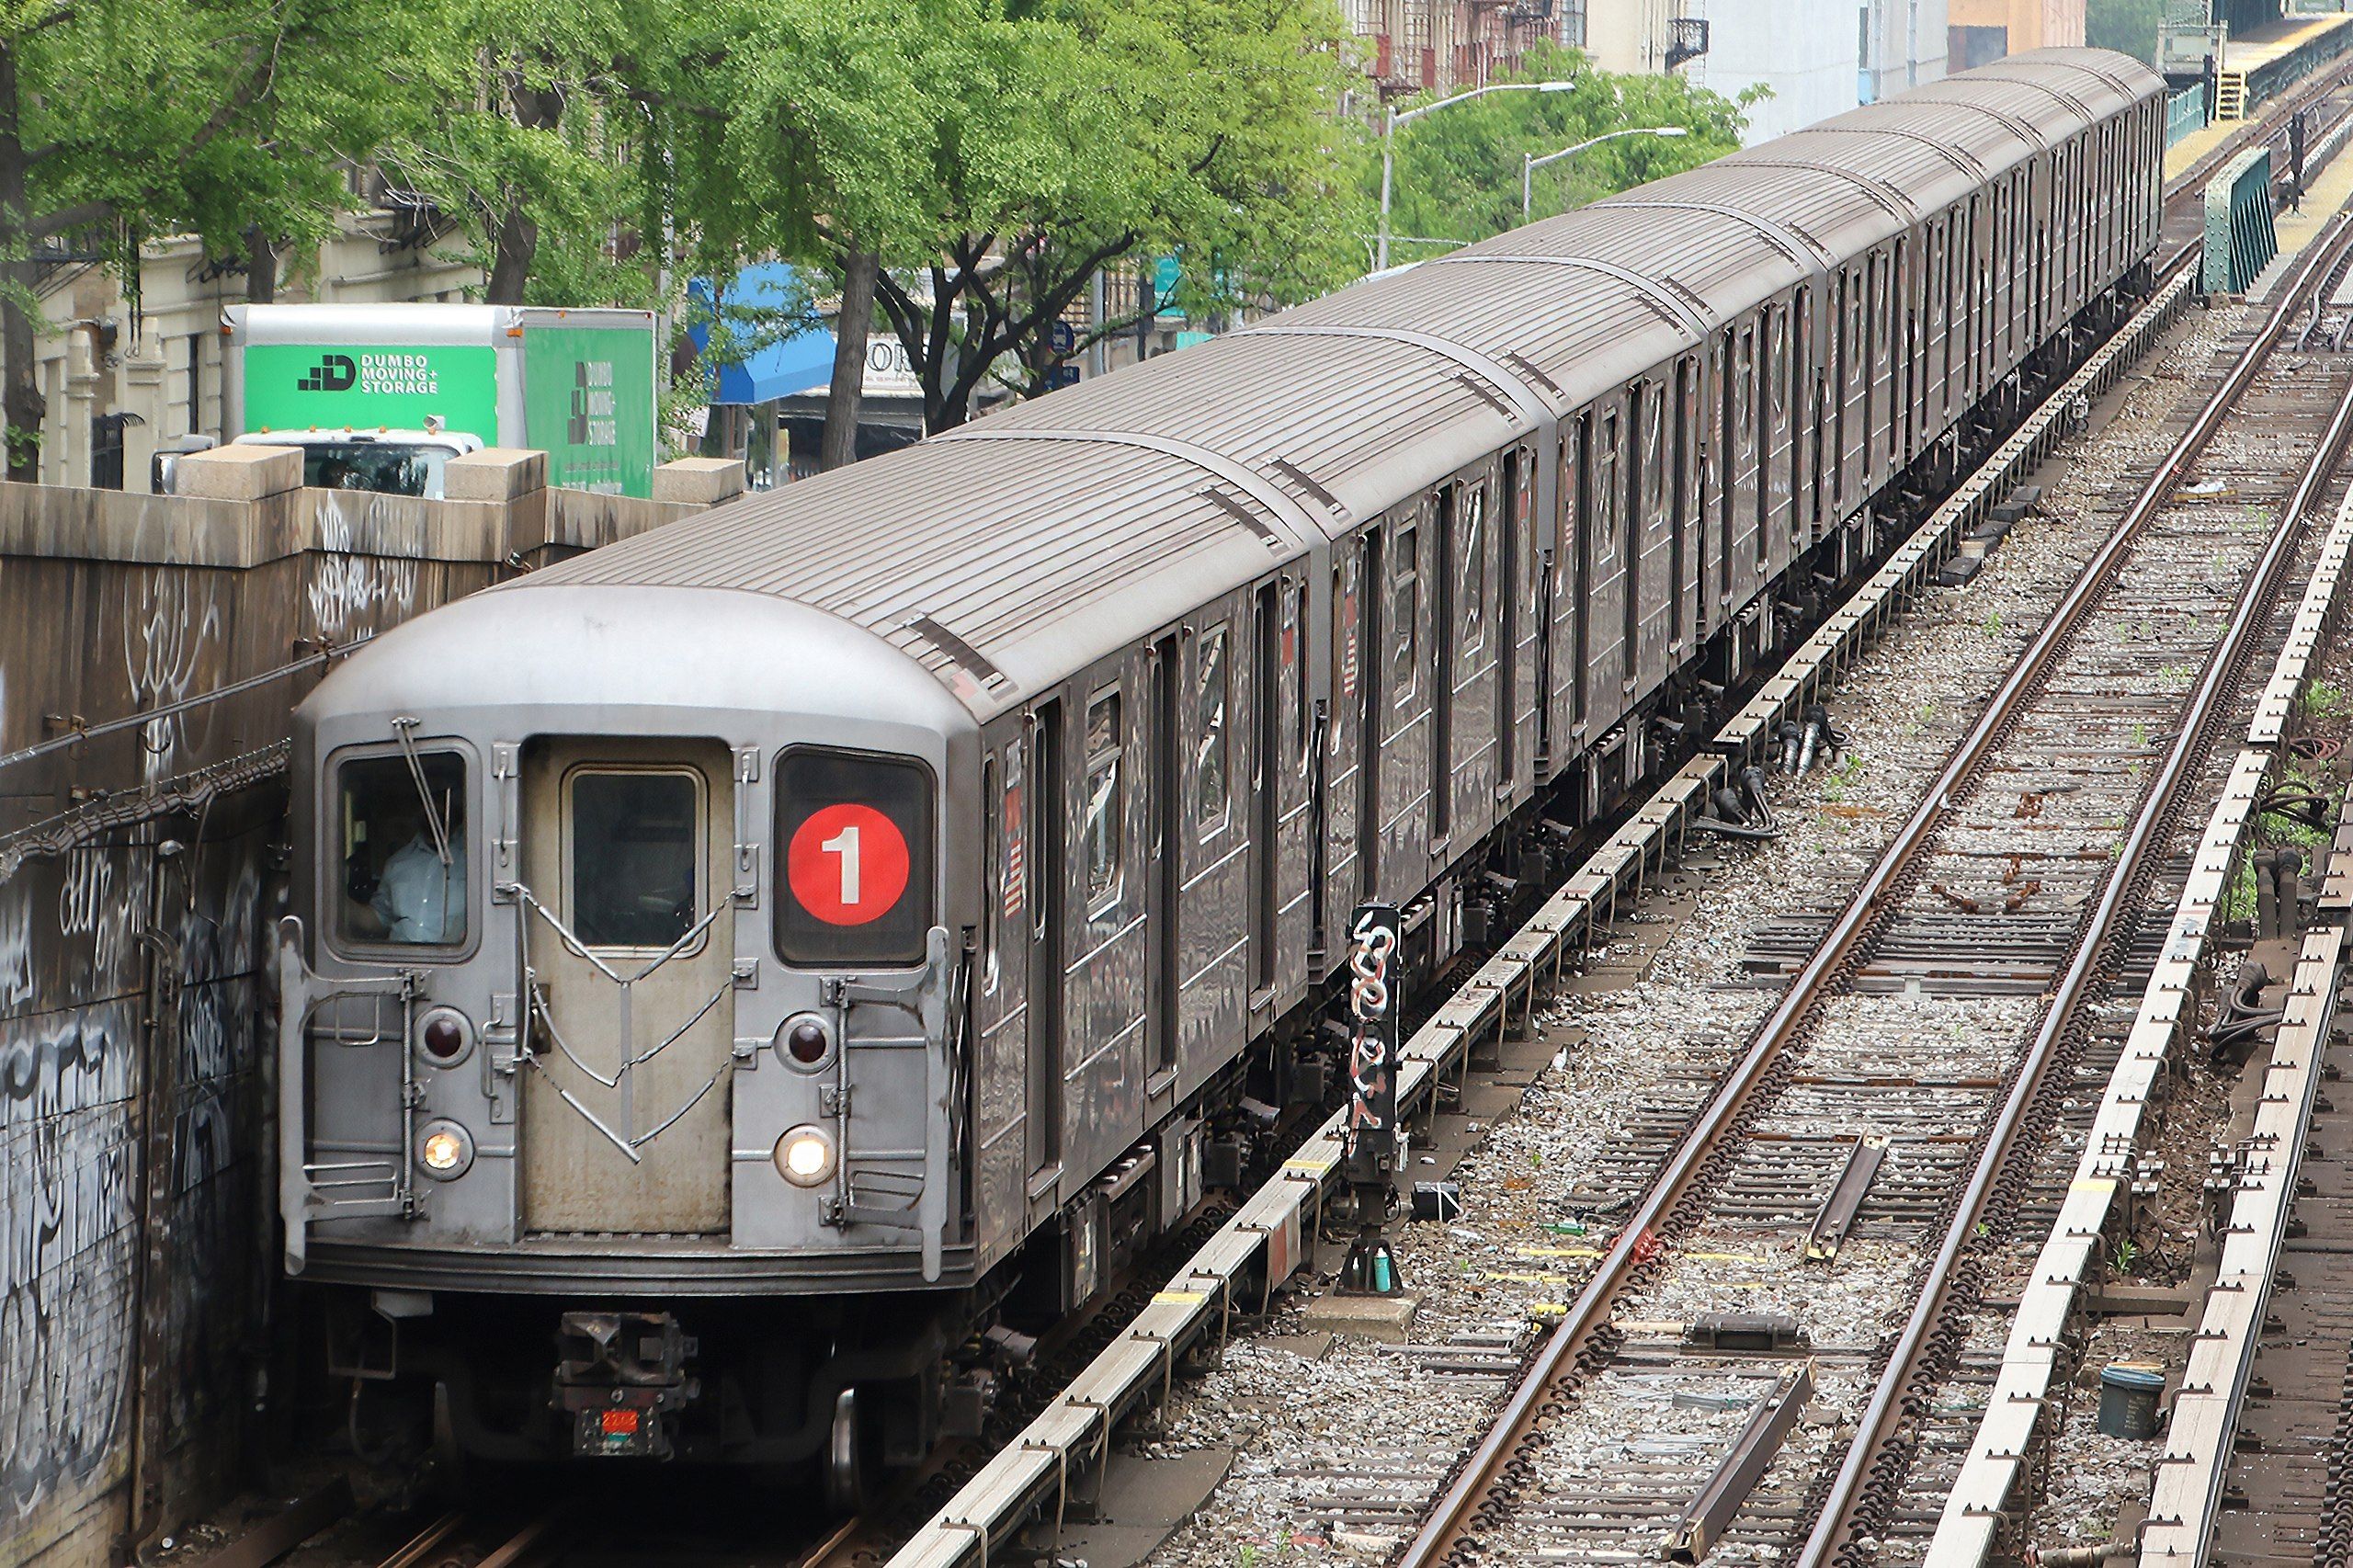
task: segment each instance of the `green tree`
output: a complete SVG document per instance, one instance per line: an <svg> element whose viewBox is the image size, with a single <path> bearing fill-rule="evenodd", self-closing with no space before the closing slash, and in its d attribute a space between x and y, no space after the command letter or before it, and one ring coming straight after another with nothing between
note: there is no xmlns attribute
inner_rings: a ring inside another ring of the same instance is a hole
<svg viewBox="0 0 2353 1568"><path fill-rule="evenodd" d="M692 77L676 69L672 56L679 18L669 0L578 0L557 6L539 0L445 0L445 35L456 42L431 54L433 110L378 154L388 175L458 223L464 253L483 273L488 301L656 305L666 213L663 207L667 129L676 121L672 94Z"/></svg>
<svg viewBox="0 0 2353 1568"><path fill-rule="evenodd" d="M1498 94L1412 121L1394 133L1392 233L1429 241L1472 243L1519 224L1523 154L1543 155L1609 131L1677 125L1688 132L1684 138L1627 137L1597 145L1566 160L1534 171L1533 215L1539 218L1692 167L1737 148L1747 106L1763 94L1757 89L1732 100L1672 74L1615 74L1592 68L1579 52L1543 43L1529 51L1518 80L1574 80L1574 88L1562 92ZM1392 260L1433 255L1431 247L1392 240ZM1367 187L1377 191L1377 165Z"/></svg>
<svg viewBox="0 0 2353 1568"><path fill-rule="evenodd" d="M2159 24L2165 11L2165 0L2087 0L2086 14L2086 42L2091 47L2110 49L2127 53L2145 62L2154 62Z"/></svg>
<svg viewBox="0 0 2353 1568"><path fill-rule="evenodd" d="M746 36L725 51L730 128L693 206L707 244L774 251L835 271L860 249L877 254L876 304L924 384L927 429L961 425L985 383L1040 392L1065 357L1052 347L1051 327L1099 268L1135 255L1182 256L1190 309L1299 299L1351 274L1363 210L1351 165L1361 151L1354 131L1331 114L1345 78L1339 16L1328 0L873 0L849 19L817 0L745 5Z"/></svg>
<svg viewBox="0 0 2353 1568"><path fill-rule="evenodd" d="M396 106L397 62L426 46L426 8L386 0L0 0L0 411L7 425L7 477L33 478L45 403L37 383L35 351L43 271L62 256L102 257L134 279L142 239L162 233L197 233L216 256L269 249L274 237L315 233L347 196L344 162L371 148Z"/></svg>

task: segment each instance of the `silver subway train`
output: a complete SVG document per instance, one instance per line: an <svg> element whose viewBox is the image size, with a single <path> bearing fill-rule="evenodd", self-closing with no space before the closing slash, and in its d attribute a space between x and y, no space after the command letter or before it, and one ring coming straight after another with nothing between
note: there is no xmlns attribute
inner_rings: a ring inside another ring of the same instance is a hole
<svg viewBox="0 0 2353 1568"><path fill-rule="evenodd" d="M1348 910L1371 895L1404 904L1413 973L1429 976L1540 889L1576 827L1606 812L1920 502L2088 332L2147 283L2161 208L2162 83L2117 53L2052 50L2002 61L826 476L719 508L455 602L379 639L324 682L296 716L294 915L281 930L282 1203L287 1267L322 1289L332 1368L460 1451L517 1460L604 1453L823 1466L839 1494L978 1416L999 1363L1216 1187L1245 1180L1273 1121L1336 1085L1326 1020Z"/></svg>

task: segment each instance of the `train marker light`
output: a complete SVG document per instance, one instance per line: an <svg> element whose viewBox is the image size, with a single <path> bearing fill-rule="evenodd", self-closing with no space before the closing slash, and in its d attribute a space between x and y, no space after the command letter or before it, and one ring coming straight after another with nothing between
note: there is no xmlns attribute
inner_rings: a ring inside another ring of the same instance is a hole
<svg viewBox="0 0 2353 1568"><path fill-rule="evenodd" d="M451 1180L464 1174L471 1167L474 1155L474 1145L470 1134L460 1124L446 1120L438 1120L427 1124L422 1132L417 1146L418 1161L428 1176L439 1180Z"/></svg>
<svg viewBox="0 0 2353 1568"><path fill-rule="evenodd" d="M456 1008L444 1006L428 1008L419 1019L416 1029L417 1042L424 1055L435 1065L446 1067L459 1064L468 1056L474 1042L474 1032L470 1019Z"/></svg>
<svg viewBox="0 0 2353 1568"><path fill-rule="evenodd" d="M789 1017L779 1027L776 1040L779 1051L790 1064L804 1067L816 1067L830 1058L834 1044L834 1032L831 1025L819 1015L801 1012Z"/></svg>
<svg viewBox="0 0 2353 1568"><path fill-rule="evenodd" d="M835 1149L830 1133L812 1124L789 1130L777 1142L772 1157L777 1169L789 1183L804 1188L817 1187L831 1178L835 1166Z"/></svg>

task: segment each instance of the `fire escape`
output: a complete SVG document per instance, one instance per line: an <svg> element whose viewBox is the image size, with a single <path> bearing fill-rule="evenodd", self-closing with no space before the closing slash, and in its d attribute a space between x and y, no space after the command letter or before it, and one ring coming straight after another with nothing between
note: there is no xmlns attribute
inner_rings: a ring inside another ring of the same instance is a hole
<svg viewBox="0 0 2353 1568"><path fill-rule="evenodd" d="M1710 22L1705 18L1678 17L1669 19L1666 49L1664 62L1664 70L1671 71L1687 61L1705 55L1709 49Z"/></svg>

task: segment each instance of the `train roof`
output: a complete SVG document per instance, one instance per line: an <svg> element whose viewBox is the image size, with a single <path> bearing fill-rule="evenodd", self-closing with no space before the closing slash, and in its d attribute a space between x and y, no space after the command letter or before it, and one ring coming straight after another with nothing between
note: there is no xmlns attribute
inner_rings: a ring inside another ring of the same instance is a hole
<svg viewBox="0 0 2353 1568"><path fill-rule="evenodd" d="M1302 553L1315 535L1344 532L1509 439L1704 340L1715 326L1820 267L1873 244L2057 140L2161 88L2155 74L2124 56L2093 50L2042 50L1981 67L1415 267L1361 282L1249 328L992 415L915 447L730 504L522 578L499 592L572 583L736 589L790 597L881 637L930 671L983 720Z"/></svg>

